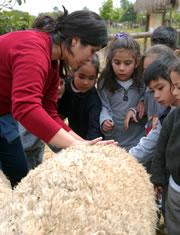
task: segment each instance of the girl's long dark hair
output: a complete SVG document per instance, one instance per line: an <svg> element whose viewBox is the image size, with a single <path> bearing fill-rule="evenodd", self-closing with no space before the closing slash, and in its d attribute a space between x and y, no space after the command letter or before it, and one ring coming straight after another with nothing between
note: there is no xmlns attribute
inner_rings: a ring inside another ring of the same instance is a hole
<svg viewBox="0 0 180 235"><path fill-rule="evenodd" d="M118 86L116 81L114 72L112 66L112 59L117 50L122 49L126 49L132 51L132 52L137 63L140 59L140 49L139 45L135 39L134 39L130 36L126 34L125 35L125 36L118 38L113 39L109 46L106 60L106 64L102 72L98 81L98 89L102 89L104 88L108 90L113 93L118 89ZM138 66L134 71L132 75L132 77L134 84L138 87L140 87L142 83L140 73Z"/></svg>

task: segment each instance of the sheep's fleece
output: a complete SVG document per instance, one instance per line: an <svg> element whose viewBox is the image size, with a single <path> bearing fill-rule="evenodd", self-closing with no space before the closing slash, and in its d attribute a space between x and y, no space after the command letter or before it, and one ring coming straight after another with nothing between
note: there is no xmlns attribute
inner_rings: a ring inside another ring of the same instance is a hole
<svg viewBox="0 0 180 235"><path fill-rule="evenodd" d="M138 162L124 150L116 146L110 145L105 146L99 145L91 146L84 145L80 146L74 146L62 151L54 157L45 161L35 169L30 172L13 191L12 199L9 196L9 203L5 203L4 208L1 204L0 219L0 234L3 235L154 235L156 224L156 209L153 188L149 180L149 176ZM5 190L11 190L8 186Z"/></svg>

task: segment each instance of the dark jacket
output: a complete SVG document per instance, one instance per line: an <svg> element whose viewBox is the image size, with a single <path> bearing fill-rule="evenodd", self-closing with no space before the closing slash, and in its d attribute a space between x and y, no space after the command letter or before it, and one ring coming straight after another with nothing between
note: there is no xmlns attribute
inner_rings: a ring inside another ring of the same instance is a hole
<svg viewBox="0 0 180 235"><path fill-rule="evenodd" d="M155 153L152 164L152 175L151 179L154 184L157 185L166 186L168 183L169 178L169 174L173 176L174 181L179 185L180 185L180 107L168 114L163 123L160 135Z"/></svg>
<svg viewBox="0 0 180 235"><path fill-rule="evenodd" d="M61 99L58 100L58 113L64 118L68 118L69 125L72 129L75 132L83 138L86 139L91 140L98 137L102 136L102 134L100 130L99 117L101 109L101 102L98 95L95 87L92 88L92 89L85 93L77 92L73 91L70 81L67 81L65 87L65 92Z"/></svg>

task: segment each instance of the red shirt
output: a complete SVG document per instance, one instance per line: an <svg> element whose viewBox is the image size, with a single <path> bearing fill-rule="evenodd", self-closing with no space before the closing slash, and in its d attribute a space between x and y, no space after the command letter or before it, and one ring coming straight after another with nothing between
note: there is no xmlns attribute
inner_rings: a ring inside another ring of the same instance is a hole
<svg viewBox="0 0 180 235"><path fill-rule="evenodd" d="M24 31L19 31L13 32L0 36L0 116L4 115L8 113L12 113L13 117L21 123L25 128L38 137L46 142L47 142L57 133L59 129L63 128L68 131L71 130L60 118L57 113L56 102L57 104L57 91L59 83L58 65L58 61L51 61L51 39L48 33L29 30Z"/></svg>

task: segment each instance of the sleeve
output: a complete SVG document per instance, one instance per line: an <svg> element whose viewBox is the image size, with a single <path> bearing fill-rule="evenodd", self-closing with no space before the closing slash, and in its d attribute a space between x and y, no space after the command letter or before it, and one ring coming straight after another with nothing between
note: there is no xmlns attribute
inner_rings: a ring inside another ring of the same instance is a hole
<svg viewBox="0 0 180 235"><path fill-rule="evenodd" d="M88 111L89 115L88 130L86 139L87 138L89 140L95 139L96 138L102 136L100 129L99 119L101 110L101 102L99 98L97 93L92 93L91 100L91 102L89 106L90 107Z"/></svg>
<svg viewBox="0 0 180 235"><path fill-rule="evenodd" d="M17 119L26 129L46 142L47 142L57 133L59 129L67 127L60 119L57 114L55 100L53 100L52 94L53 88L48 97L44 97L45 93L45 86L46 88L48 82L51 82L54 78L48 80L50 71L51 63L50 59L45 48L39 44L39 46L33 43L28 45L26 44L17 49L12 52L12 72L13 76L12 89L12 113L15 119ZM43 104L43 97L45 102ZM45 108L42 106L45 105ZM52 84L48 84L50 86Z"/></svg>
<svg viewBox="0 0 180 235"><path fill-rule="evenodd" d="M145 163L152 158L154 152L156 148L157 143L160 133L161 128L161 124L159 123L156 128L157 129L151 129L147 136L141 138L138 144L130 149L129 152L132 155L140 162Z"/></svg>
<svg viewBox="0 0 180 235"><path fill-rule="evenodd" d="M169 115L164 121L162 127L159 138L157 144L155 152L153 157L151 169L152 173L151 179L152 183L158 186L165 186L168 182L168 181L167 177L168 173L166 169L166 150L169 138L169 126L171 125L172 121L171 117L173 116L171 115Z"/></svg>
<svg viewBox="0 0 180 235"><path fill-rule="evenodd" d="M112 112L110 103L108 97L107 92L104 90L99 90L98 93L99 96L102 104L102 108L101 110L100 117L99 122L100 120L100 127L102 124L105 120L109 120L113 121L112 116Z"/></svg>

